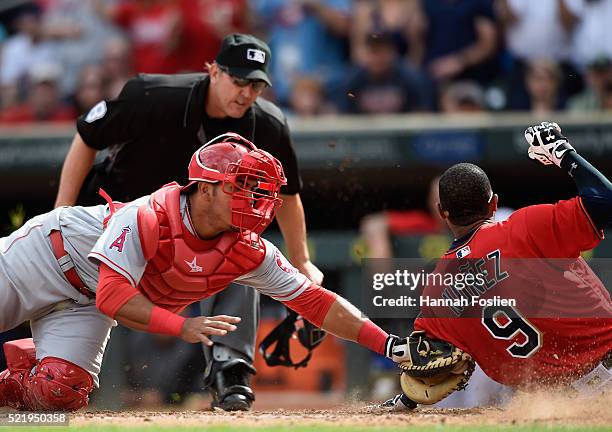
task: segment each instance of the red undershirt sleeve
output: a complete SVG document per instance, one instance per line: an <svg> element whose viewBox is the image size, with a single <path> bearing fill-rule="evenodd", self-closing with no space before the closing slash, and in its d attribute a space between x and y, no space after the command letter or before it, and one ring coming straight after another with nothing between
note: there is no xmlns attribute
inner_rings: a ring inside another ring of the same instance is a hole
<svg viewBox="0 0 612 432"><path fill-rule="evenodd" d="M316 284L312 284L302 292L299 296L291 300L282 302L288 307L316 326L321 327L326 316L331 306L338 295Z"/></svg>
<svg viewBox="0 0 612 432"><path fill-rule="evenodd" d="M299 314L304 318L316 326L321 327L330 308L337 298L337 294L315 284L311 284L307 289L302 292L299 296L292 300L284 302L284 304ZM369 320L366 320L360 330L357 343L378 353L384 355L385 351L385 345L388 335L386 332Z"/></svg>
<svg viewBox="0 0 612 432"><path fill-rule="evenodd" d="M99 268L99 277L96 295L96 305L99 310L113 319L119 309L132 298L141 293L137 289L132 286L124 276L118 273L102 262Z"/></svg>

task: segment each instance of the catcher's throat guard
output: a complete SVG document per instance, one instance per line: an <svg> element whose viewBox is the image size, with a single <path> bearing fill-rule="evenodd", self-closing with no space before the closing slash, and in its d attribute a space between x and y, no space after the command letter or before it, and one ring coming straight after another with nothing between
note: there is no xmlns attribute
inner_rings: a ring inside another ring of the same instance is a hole
<svg viewBox="0 0 612 432"><path fill-rule="evenodd" d="M316 327L312 324L300 317L296 312L289 310L287 315L284 320L269 333L262 341L259 346L259 350L268 366L282 366L293 367L297 369L301 367L306 367L312 355L312 351L322 342L327 332ZM301 345L308 350L307 354L300 362L293 362L290 353L290 340L295 333ZM274 349L270 352L267 350L276 343ZM298 325L300 321L304 324L301 326Z"/></svg>

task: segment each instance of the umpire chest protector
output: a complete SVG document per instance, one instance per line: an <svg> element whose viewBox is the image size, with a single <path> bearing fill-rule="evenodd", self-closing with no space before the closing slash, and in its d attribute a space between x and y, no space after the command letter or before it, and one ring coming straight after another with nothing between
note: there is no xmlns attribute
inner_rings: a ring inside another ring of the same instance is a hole
<svg viewBox="0 0 612 432"><path fill-rule="evenodd" d="M138 225L140 240L147 265L138 287L153 303L171 310L179 310L187 305L212 295L224 289L236 278L253 270L262 263L265 256L265 246L258 236L249 232L243 234L243 239L237 232L226 232L212 240L203 240L193 234L183 224L180 209L180 186L176 183L165 186L151 195L150 207L144 205L138 209Z"/></svg>

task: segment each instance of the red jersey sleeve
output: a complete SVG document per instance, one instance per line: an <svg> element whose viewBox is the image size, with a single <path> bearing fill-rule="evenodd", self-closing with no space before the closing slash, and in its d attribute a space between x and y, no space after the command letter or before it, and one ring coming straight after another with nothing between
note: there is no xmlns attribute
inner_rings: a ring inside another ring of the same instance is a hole
<svg viewBox="0 0 612 432"><path fill-rule="evenodd" d="M530 206L516 211L511 217L509 221L513 221L512 230L519 230L513 234L515 238L524 238L525 242L541 256L551 258L574 258L579 256L582 251L594 248L603 237L603 233L597 230L584 207L580 198L576 197L572 199L561 201L555 204L547 204Z"/></svg>

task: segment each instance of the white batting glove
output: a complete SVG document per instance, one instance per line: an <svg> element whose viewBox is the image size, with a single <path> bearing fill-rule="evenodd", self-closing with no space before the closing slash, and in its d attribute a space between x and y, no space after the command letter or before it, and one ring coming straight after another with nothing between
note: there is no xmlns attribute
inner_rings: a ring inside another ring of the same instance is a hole
<svg viewBox="0 0 612 432"><path fill-rule="evenodd" d="M562 136L561 129L557 123L551 122L542 122L541 124L532 126L526 129L525 134L525 138L529 145L528 154L530 158L536 160L545 165L549 165L554 164L560 167L561 161L566 153L570 151L575 151L565 136Z"/></svg>
<svg viewBox="0 0 612 432"><path fill-rule="evenodd" d="M408 338L401 338L395 335L389 335L386 341L385 348L385 356L390 359L397 363L401 363L402 362L410 359L410 356L408 348Z"/></svg>

